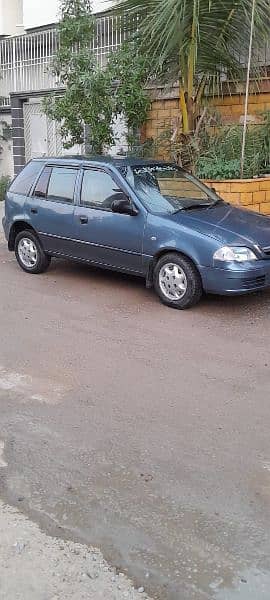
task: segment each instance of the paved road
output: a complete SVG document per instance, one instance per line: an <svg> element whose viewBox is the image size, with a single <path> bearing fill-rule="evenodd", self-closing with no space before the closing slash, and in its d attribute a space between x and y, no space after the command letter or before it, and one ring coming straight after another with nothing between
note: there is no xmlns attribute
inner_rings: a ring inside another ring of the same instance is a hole
<svg viewBox="0 0 270 600"><path fill-rule="evenodd" d="M269 600L270 578L270 484L269 319L270 293L265 293L243 299L206 298L193 311L177 312L162 306L151 291L146 290L142 281L63 262L54 262L48 272L41 276L28 276L21 271L2 240L0 244L0 355L1 445L0 468L0 496L39 523L47 532L100 547L107 558L159 600Z"/></svg>

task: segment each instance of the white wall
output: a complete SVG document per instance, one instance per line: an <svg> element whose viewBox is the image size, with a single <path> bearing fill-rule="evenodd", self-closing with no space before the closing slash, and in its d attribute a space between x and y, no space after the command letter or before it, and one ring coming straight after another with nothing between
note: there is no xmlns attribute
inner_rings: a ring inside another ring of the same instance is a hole
<svg viewBox="0 0 270 600"><path fill-rule="evenodd" d="M21 26L23 22L23 0L0 0L0 35L10 35L19 34L23 31Z"/></svg>
<svg viewBox="0 0 270 600"><path fill-rule="evenodd" d="M100 12L109 10L110 6L114 3L112 1L110 2L107 1L109 0L92 0L93 13L94 12Z"/></svg>
<svg viewBox="0 0 270 600"><path fill-rule="evenodd" d="M60 3L59 0L23 0L23 17L25 30L27 29L50 24L57 22L59 18L59 7ZM92 0L93 13L106 10L110 7L110 3L106 0ZM6 0L0 0L5 2Z"/></svg>
<svg viewBox="0 0 270 600"><path fill-rule="evenodd" d="M14 168L13 159L12 144L12 140L5 141L0 139L0 177L4 175L8 175L13 178L14 174ZM3 127L2 121L4 121L11 125L11 115L7 114L2 114L4 115L0 115L0 133L2 133Z"/></svg>
<svg viewBox="0 0 270 600"><path fill-rule="evenodd" d="M0 0L0 35L20 35L23 31L22 24L25 29L34 28L55 23L59 20L59 10L60 0ZM101 12L110 8L110 4L114 3L107 0L92 0L93 12Z"/></svg>
<svg viewBox="0 0 270 600"><path fill-rule="evenodd" d="M57 0L23 0L23 20L25 29L38 27L54 23L58 21L59 15L59 4Z"/></svg>

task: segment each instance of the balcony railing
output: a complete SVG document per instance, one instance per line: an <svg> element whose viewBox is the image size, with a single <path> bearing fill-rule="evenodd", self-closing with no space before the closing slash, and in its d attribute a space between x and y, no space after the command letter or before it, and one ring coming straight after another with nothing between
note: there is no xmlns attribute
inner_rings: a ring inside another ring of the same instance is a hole
<svg viewBox="0 0 270 600"><path fill-rule="evenodd" d="M49 90L57 86L57 82L50 69L52 62L57 50L59 41L57 28L49 28L49 29L8 38L0 40L0 99L0 105L8 106L10 102L9 95L13 92L23 92ZM127 34L127 30L120 16L105 15L96 18L95 33L92 44L92 48L100 65L105 65L109 54L120 47ZM268 44L256 57L257 64L261 67L270 65L270 48ZM135 18L133 23L128 26L135 30L138 25ZM246 62L243 58L243 67Z"/></svg>
<svg viewBox="0 0 270 600"><path fill-rule="evenodd" d="M0 62L1 68L0 95L8 99L10 92L34 91L40 89L49 89L55 86L56 82L54 78L49 71L49 68L56 51L58 43L57 29L50 29L45 31L7 38L0 41Z"/></svg>
<svg viewBox="0 0 270 600"><path fill-rule="evenodd" d="M0 40L0 97L2 97L2 105L8 105L10 92L25 92L51 89L57 87L57 81L50 71L50 67L57 51L59 40L57 27L49 29L8 38ZM122 25L120 16L106 16L96 18L95 33L92 44L92 49L96 55L98 62L101 66L105 65L109 54L120 47L126 36L125 29Z"/></svg>

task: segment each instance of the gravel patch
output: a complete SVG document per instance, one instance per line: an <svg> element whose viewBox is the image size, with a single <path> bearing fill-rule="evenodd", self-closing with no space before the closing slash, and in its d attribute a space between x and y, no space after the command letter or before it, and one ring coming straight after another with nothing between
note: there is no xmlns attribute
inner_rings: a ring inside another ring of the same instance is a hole
<svg viewBox="0 0 270 600"><path fill-rule="evenodd" d="M107 563L98 549L77 543L69 542L48 536L39 529L37 525L33 523L15 509L7 506L0 502L0 600L99 600L140 600L149 598L142 587L135 589L131 581L122 574L117 574L114 568Z"/></svg>

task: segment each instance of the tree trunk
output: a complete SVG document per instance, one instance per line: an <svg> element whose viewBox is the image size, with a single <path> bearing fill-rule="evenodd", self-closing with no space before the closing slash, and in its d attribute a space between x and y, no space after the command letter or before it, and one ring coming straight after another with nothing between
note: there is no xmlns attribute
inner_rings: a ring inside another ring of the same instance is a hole
<svg viewBox="0 0 270 600"><path fill-rule="evenodd" d="M182 130L183 134L187 135L189 132L189 120L188 109L186 101L186 96L183 88L181 84L180 85L179 91L180 99L180 109L182 116Z"/></svg>
<svg viewBox="0 0 270 600"><path fill-rule="evenodd" d="M188 135L195 131L196 124L196 104L191 96L189 99L180 84L180 110L182 117L182 132L184 135Z"/></svg>

